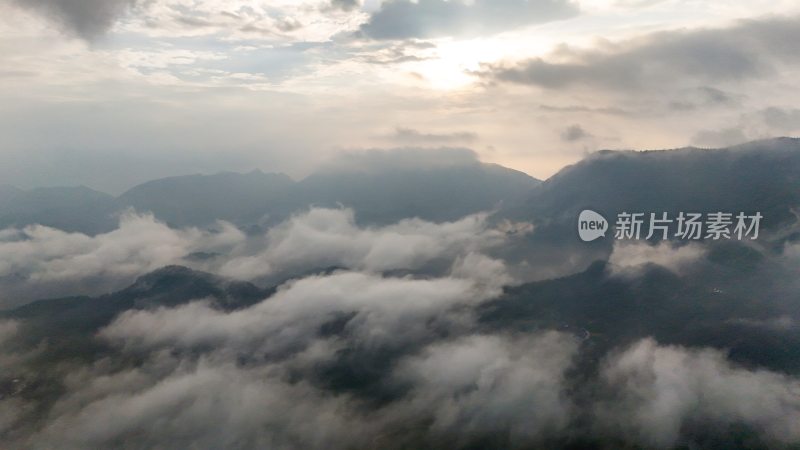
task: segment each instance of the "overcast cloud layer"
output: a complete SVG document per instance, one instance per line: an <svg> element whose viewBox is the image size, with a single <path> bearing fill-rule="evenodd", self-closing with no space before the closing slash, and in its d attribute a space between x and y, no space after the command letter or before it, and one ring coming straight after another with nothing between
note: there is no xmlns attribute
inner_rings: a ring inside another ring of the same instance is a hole
<svg viewBox="0 0 800 450"><path fill-rule="evenodd" d="M0 3L0 163L0 178L23 188L78 183L115 194L141 182L161 176L259 168L303 176L343 151L399 145L468 145L485 161L502 163L543 179L588 153L603 148L673 148L687 145L722 146L757 138L796 134L800 129L793 86L799 71L796 46L800 8L794 1L705 3L678 0L647 2L536 0L473 1L409 0L329 1L223 2L215 0L89 1L6 0Z"/></svg>
<svg viewBox="0 0 800 450"><path fill-rule="evenodd" d="M632 92L642 88L645 92L664 87L692 88L702 85L749 79L779 72L786 66L792 66L800 62L796 51L786 44L800 40L800 18L770 18L744 21L728 28L671 31L654 33L641 37L588 50L561 48L554 56L564 62L551 62L540 58L522 63L519 67L497 69L495 76L502 81L533 84L548 89L566 89L575 85ZM712 100L724 102L726 97L711 90L707 93Z"/></svg>

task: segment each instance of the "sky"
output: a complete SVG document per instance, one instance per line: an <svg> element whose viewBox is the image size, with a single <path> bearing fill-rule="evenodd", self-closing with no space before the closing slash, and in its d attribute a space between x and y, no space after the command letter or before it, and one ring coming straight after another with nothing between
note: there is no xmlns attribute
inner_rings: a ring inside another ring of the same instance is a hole
<svg viewBox="0 0 800 450"><path fill-rule="evenodd" d="M718 147L766 137L796 135L800 130L797 83L800 67L800 3L792 0L715 2L684 0L224 0L0 0L0 183L26 188L60 185L84 185L116 195L141 182L164 176L259 169L300 178L344 154L372 149L457 147L473 149L482 161L498 163L543 179L599 149L662 149L689 146Z"/></svg>

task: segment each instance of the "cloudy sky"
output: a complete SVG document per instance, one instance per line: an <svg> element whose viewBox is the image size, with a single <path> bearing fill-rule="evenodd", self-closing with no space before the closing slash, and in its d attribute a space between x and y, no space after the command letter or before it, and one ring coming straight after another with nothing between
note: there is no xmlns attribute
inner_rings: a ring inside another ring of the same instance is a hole
<svg viewBox="0 0 800 450"><path fill-rule="evenodd" d="M800 70L800 4L793 0L714 2L681 0L0 0L0 183L26 187L82 184L116 194L140 182L162 176L260 168L301 177L342 152L364 149L407 147L465 147L475 150L482 160L511 166L543 179L592 151L604 148L669 148L689 145L723 146L761 137L798 134L800 124L796 83Z"/></svg>

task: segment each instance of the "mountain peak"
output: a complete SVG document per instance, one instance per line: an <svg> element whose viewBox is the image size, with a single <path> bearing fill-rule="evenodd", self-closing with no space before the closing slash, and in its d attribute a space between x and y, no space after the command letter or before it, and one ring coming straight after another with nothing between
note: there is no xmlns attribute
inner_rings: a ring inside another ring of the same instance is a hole
<svg viewBox="0 0 800 450"><path fill-rule="evenodd" d="M192 269L181 265L168 265L138 277L135 282L123 291L138 292L143 292L161 288L167 285L174 287L180 285L191 283L217 284L225 281L222 277L209 273Z"/></svg>

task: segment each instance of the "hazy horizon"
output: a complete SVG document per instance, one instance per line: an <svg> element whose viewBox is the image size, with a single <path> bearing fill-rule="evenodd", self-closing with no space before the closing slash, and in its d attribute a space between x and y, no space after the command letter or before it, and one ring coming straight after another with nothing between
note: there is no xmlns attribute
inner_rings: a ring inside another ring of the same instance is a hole
<svg viewBox="0 0 800 450"><path fill-rule="evenodd" d="M772 136L797 134L800 130L800 113L794 81L800 73L798 52L782 43L799 41L800 6L797 2L746 0L726 4L680 0L629 1L605 0L470 1L452 0L283 1L85 0L2 0L0 8L0 174L3 183L27 187L50 185L84 185L114 194L148 179L184 174L259 169L302 177L318 164L343 152L375 148L454 146L472 148L482 161L501 164L543 179L592 152L602 148L655 149L695 145L717 147Z"/></svg>
<svg viewBox="0 0 800 450"><path fill-rule="evenodd" d="M343 152L310 168L308 172L297 175L279 171L273 171L261 167L243 168L239 170L216 170L210 169L204 172L182 172L168 173L161 176L149 178L145 175L138 181L115 190L99 188L85 183L69 184L47 184L33 185L4 183L3 185L26 190L33 190L41 188L61 188L84 187L114 196L118 196L133 188L145 183L162 179L198 176L209 176L229 174L242 175L257 173L268 175L285 175L295 182L299 182L311 176L343 170L357 172L364 169L364 161L369 161L369 155L393 155L399 158L408 155L414 158L412 164L403 163L398 166L398 161L370 161L377 164L369 170L394 170L399 167L422 169L434 167L438 164L452 165L465 164L493 164L522 173L540 181L545 181L566 168L591 156L593 152L585 154L577 160L558 168L547 177L539 178L521 169L479 159L480 155L467 148L455 148L442 147L438 148L397 148L371 149ZM678 148L645 149L611 148L596 149L596 152L641 152L664 151L687 149L717 149L718 147L693 146ZM751 141L744 141L739 144L751 144L763 141L797 138L789 136L774 136ZM429 158L422 157L420 152L429 154Z"/></svg>

